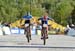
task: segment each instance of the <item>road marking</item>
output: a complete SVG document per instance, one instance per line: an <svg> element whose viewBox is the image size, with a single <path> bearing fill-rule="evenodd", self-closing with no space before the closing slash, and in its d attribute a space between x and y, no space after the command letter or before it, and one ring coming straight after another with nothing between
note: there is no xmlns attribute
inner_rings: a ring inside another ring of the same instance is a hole
<svg viewBox="0 0 75 51"><path fill-rule="evenodd" d="M55 47L43 45L26 45L24 46L0 46L0 48L59 48L70 49L75 49L75 47Z"/></svg>

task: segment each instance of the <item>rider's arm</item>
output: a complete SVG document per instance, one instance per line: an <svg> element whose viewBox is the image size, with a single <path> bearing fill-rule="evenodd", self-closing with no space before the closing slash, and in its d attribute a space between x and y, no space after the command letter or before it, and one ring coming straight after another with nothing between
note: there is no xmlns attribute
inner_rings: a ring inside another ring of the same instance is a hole
<svg viewBox="0 0 75 51"><path fill-rule="evenodd" d="M41 18L37 19L40 20L40 19Z"/></svg>
<svg viewBox="0 0 75 51"><path fill-rule="evenodd" d="M42 20L42 18L40 18L37 20Z"/></svg>
<svg viewBox="0 0 75 51"><path fill-rule="evenodd" d="M38 24L41 25L42 18L39 18L38 20Z"/></svg>
<svg viewBox="0 0 75 51"><path fill-rule="evenodd" d="M53 21L53 19L51 18L49 18L47 19Z"/></svg>

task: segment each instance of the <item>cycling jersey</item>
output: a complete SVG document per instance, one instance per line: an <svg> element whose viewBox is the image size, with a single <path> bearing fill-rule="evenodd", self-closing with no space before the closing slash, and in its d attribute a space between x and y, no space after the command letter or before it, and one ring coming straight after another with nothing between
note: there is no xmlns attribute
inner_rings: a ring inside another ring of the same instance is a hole
<svg viewBox="0 0 75 51"><path fill-rule="evenodd" d="M37 19L40 20L41 20L42 24L48 24L48 20L52 20L52 18L47 17L45 20L42 16L42 18Z"/></svg>

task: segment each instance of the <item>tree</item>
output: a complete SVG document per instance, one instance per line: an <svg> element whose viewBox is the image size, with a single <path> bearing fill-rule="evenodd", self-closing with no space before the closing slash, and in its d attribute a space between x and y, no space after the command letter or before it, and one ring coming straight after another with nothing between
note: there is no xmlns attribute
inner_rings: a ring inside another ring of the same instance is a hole
<svg viewBox="0 0 75 51"><path fill-rule="evenodd" d="M69 4L71 3L65 2L61 2L59 6L58 4L55 14L55 18L56 16L55 20L61 24L67 24L67 20L66 22L67 18L68 17L69 17L73 9L73 7ZM59 17L59 21L58 19Z"/></svg>
<svg viewBox="0 0 75 51"><path fill-rule="evenodd" d="M21 19L23 15L24 16L28 10L29 12L31 7L31 13L32 15L37 17L37 16L41 17L39 16L43 16L42 15L46 9L49 13L49 17L50 16L54 19L55 19L56 22L61 24L66 25L67 24L67 20L66 22L67 18L71 15L71 12L75 12L73 9L74 9L75 4L75 0L0 0L0 20L2 20L8 22L13 22L17 20L17 19ZM73 22L75 21L74 17L72 18L73 20L74 18ZM74 13L72 14L74 15ZM42 7L43 6L45 7Z"/></svg>
<svg viewBox="0 0 75 51"><path fill-rule="evenodd" d="M75 24L75 6L74 9L73 9L71 14L72 24ZM69 20L70 20L70 19L69 18Z"/></svg>

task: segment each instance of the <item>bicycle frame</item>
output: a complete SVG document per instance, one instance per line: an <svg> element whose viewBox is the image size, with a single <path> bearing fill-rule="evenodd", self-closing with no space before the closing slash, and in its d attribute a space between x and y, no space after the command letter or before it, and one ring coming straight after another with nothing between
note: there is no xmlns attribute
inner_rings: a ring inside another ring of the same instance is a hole
<svg viewBox="0 0 75 51"><path fill-rule="evenodd" d="M48 28L44 27L42 28L43 36L44 46L46 43L46 37L47 29Z"/></svg>

